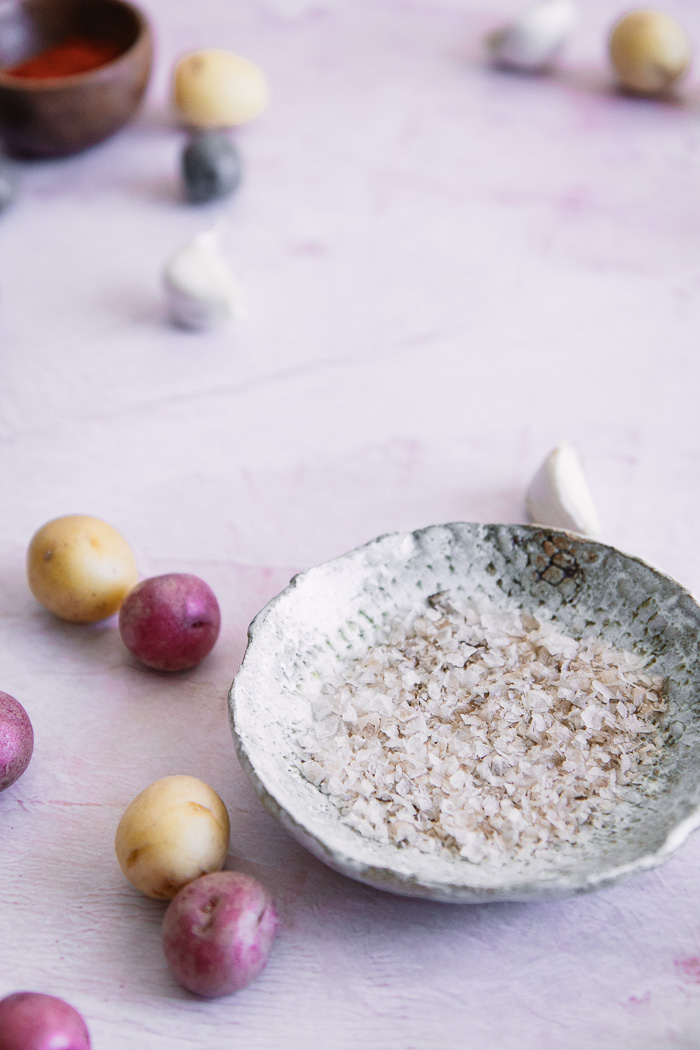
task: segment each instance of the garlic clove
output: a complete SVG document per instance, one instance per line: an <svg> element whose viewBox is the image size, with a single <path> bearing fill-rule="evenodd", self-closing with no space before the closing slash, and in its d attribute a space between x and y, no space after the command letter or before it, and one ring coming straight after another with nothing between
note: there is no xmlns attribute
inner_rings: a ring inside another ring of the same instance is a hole
<svg viewBox="0 0 700 1050"><path fill-rule="evenodd" d="M486 42L493 60L497 65L525 71L535 71L543 68L552 60L571 34L578 20L578 9L575 0L542 0L510 24L494 31L488 35Z"/></svg>
<svg viewBox="0 0 700 1050"><path fill-rule="evenodd" d="M537 524L566 529L596 538L601 534L600 520L584 472L580 455L571 443L564 441L554 448L533 478L526 495L526 507L531 520Z"/></svg>
<svg viewBox="0 0 700 1050"><path fill-rule="evenodd" d="M220 253L218 230L213 229L198 234L172 254L165 266L163 276L171 321L181 326L193 329L206 329L216 327L240 315L240 290L237 282Z"/></svg>

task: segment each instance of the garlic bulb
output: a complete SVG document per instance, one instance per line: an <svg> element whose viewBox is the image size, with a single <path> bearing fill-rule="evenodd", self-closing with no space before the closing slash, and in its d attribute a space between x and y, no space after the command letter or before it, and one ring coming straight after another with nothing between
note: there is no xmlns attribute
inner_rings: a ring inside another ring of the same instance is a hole
<svg viewBox="0 0 700 1050"><path fill-rule="evenodd" d="M535 71L544 67L551 61L570 35L578 19L578 11L575 0L544 0L530 8L512 23L491 33L486 41L493 60L496 64L525 71Z"/></svg>
<svg viewBox="0 0 700 1050"><path fill-rule="evenodd" d="M530 484L526 496L526 507L531 520L537 524L566 529L596 538L600 536L601 531L599 518L584 473L581 459L576 449L568 442L562 442L549 454Z"/></svg>
<svg viewBox="0 0 700 1050"><path fill-rule="evenodd" d="M240 315L240 292L237 282L227 266L219 251L217 230L210 230L198 234L174 252L166 264L163 275L168 301L170 317L176 324L193 329L208 329Z"/></svg>

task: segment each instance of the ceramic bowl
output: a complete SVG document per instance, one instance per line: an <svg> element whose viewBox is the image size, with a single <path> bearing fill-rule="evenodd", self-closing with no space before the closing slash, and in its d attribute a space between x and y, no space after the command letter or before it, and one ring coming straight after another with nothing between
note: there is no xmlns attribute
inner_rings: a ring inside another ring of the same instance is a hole
<svg viewBox="0 0 700 1050"><path fill-rule="evenodd" d="M152 61L152 39L148 23L141 10L124 0L7 0L0 4L0 137L6 151L16 156L43 158L72 154L100 142L124 125L135 113L149 80ZM114 42L120 50L116 58L92 70L72 75L48 78L15 77L6 71L52 46L76 35Z"/></svg>
<svg viewBox="0 0 700 1050"><path fill-rule="evenodd" d="M415 533L388 535L295 577L287 588L266 606L250 625L248 650L230 692L231 725L238 756L264 805L304 846L332 868L372 886L400 894L453 902L524 900L570 895L598 888L661 863L700 823L700 658L698 652L700 608L688 591L654 568L611 547L567 532L520 525L453 524L433 526ZM513 602L529 613L547 606L565 632L576 637L596 637L649 658L655 674L665 675L669 709L664 718L665 742L654 777L654 787L621 823L611 815L603 828L525 861L514 858L503 865L475 864L451 855L426 855L371 841L342 822L329 801L300 771L298 737L312 722L312 697L319 679L342 679L343 667L382 639L386 626L398 616L424 607L427 597L444 589L464 597L478 590L494 600Z"/></svg>

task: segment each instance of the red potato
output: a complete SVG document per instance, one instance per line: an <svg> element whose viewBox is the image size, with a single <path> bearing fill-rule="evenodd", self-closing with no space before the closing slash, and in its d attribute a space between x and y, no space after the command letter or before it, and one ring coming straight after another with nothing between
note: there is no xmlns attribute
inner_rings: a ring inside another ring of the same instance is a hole
<svg viewBox="0 0 700 1050"><path fill-rule="evenodd" d="M88 1030L82 1017L76 1010L62 999L47 994L32 992L19 992L11 995L0 1001L0 1050L90 1050L91 1045Z"/></svg>
<svg viewBox="0 0 700 1050"><path fill-rule="evenodd" d="M4 790L18 780L25 771L30 761L33 751L34 737L32 724L26 711L16 699L7 693L0 691L0 791Z"/></svg>
<svg viewBox="0 0 700 1050"><path fill-rule="evenodd" d="M244 988L258 977L267 963L278 926L278 917L271 898L263 886L254 878L238 872L223 871L198 878L180 890L168 907L163 922L163 944L165 956L174 977L188 990L205 997L225 996Z"/></svg>
<svg viewBox="0 0 700 1050"><path fill-rule="evenodd" d="M134 656L149 667L163 671L178 671L194 667L211 651L218 637L220 628L220 612L217 600L210 587L201 579L191 574L171 573L147 579L136 585L125 598L119 613L119 628L123 642Z"/></svg>

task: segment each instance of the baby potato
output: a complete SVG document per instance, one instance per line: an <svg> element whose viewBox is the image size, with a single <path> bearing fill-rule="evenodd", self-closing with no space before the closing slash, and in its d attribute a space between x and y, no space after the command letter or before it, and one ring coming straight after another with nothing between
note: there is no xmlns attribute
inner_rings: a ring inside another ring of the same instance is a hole
<svg viewBox="0 0 700 1050"><path fill-rule="evenodd" d="M609 43L610 57L620 82L627 90L640 94L655 95L664 93L688 70L691 54L689 40L683 28L672 18L663 12L652 10L638 10L627 14L618 21L611 32Z"/></svg>
<svg viewBox="0 0 700 1050"><path fill-rule="evenodd" d="M218 637L220 628L220 610L216 597L206 582L191 574L181 573L170 573L141 581L126 597L119 613L119 629L124 644L134 656L148 666L160 671L178 671L194 667L211 651Z"/></svg>
<svg viewBox="0 0 700 1050"><path fill-rule="evenodd" d="M23 991L12 994L0 1001L0 1050L78 1050L90 1050L91 1044L89 1033L84 1020L80 1013L63 999L43 993Z"/></svg>
<svg viewBox="0 0 700 1050"><path fill-rule="evenodd" d="M173 74L173 98L175 109L184 124L200 129L212 129L232 127L250 121L266 107L268 93L266 80L261 70L252 62L232 52L213 48L190 53L181 58L176 65Z"/></svg>
<svg viewBox="0 0 700 1050"><path fill-rule="evenodd" d="M188 775L173 775L154 782L137 796L128 807L118 825L115 841L117 859L124 874L133 885L147 895L157 899L170 900L184 886L199 876L220 871L224 866L229 844L230 826L226 807L214 790L201 780Z"/></svg>
<svg viewBox="0 0 700 1050"><path fill-rule="evenodd" d="M58 617L72 622L87 623L105 619L117 612L126 594L138 582L138 572L133 553L123 536L112 527L98 518L82 515L68 515L51 521L38 530L30 542L27 558L27 574L29 586L35 598L47 609Z"/></svg>
<svg viewBox="0 0 700 1050"><path fill-rule="evenodd" d="M198 878L182 889L168 906L163 923L163 946L166 959L175 978L190 991L205 997L216 997L231 994L247 986L259 976L267 963L278 926L278 917L270 895L255 878L239 872L223 871Z"/></svg>
<svg viewBox="0 0 700 1050"><path fill-rule="evenodd" d="M32 756L34 744L34 735L31 720L22 705L12 696L0 690L0 792L15 783L25 771Z"/></svg>

